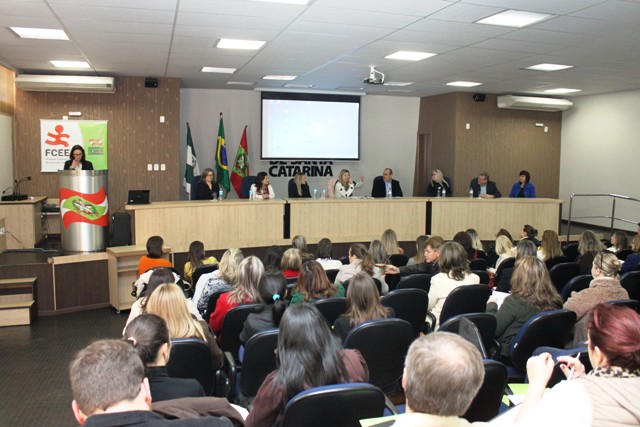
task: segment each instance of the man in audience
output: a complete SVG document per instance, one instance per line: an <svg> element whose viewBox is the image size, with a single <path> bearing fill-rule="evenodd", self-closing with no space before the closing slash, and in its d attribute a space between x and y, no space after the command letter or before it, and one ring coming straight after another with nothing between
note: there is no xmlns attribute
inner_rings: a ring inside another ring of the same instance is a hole
<svg viewBox="0 0 640 427"><path fill-rule="evenodd" d="M393 427L466 426L472 425L460 417L466 412L477 394L483 382L485 373L481 354L472 344L455 334L444 332L435 332L415 340L408 350L402 382L406 398L406 413L397 417Z"/></svg>
<svg viewBox="0 0 640 427"><path fill-rule="evenodd" d="M393 197L402 197L403 193L400 186L399 181L392 179L392 169L386 168L383 172L383 176L378 176L374 178L372 191L371 194L372 197L386 197L390 190Z"/></svg>
<svg viewBox="0 0 640 427"><path fill-rule="evenodd" d="M398 274L401 276L406 276L414 274L429 274L433 275L439 273L438 265L438 261L440 257L440 248L444 242L443 238L439 236L433 236L425 242L424 256L425 262L417 264L404 266L399 268L392 265L387 265L385 268L385 274Z"/></svg>
<svg viewBox="0 0 640 427"><path fill-rule="evenodd" d="M104 340L95 342L79 352L70 365L70 377L73 396L72 409L78 422L86 426L196 426L232 427L232 423L227 418L203 417L178 420L166 420L151 411L151 395L144 365L131 343L117 340Z"/></svg>
<svg viewBox="0 0 640 427"><path fill-rule="evenodd" d="M473 197L488 198L500 198L501 194L495 182L489 180L489 174L485 172L479 174L478 179L473 179L470 183L470 188L473 192Z"/></svg>

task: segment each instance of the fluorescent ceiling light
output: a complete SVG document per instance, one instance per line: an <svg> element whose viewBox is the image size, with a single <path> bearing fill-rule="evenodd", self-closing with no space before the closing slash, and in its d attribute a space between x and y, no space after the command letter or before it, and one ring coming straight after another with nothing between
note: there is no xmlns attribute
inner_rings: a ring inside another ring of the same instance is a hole
<svg viewBox="0 0 640 427"><path fill-rule="evenodd" d="M385 82L384 85L387 86L407 86L415 83L413 82L396 82L392 81L390 82Z"/></svg>
<svg viewBox="0 0 640 427"><path fill-rule="evenodd" d="M554 89L544 90L544 93L551 94L564 94L578 92L582 91L580 89L562 88L556 88L558 89Z"/></svg>
<svg viewBox="0 0 640 427"><path fill-rule="evenodd" d="M264 81L265 80L279 80L288 81L293 80L298 77L297 76L287 75L267 75L263 76Z"/></svg>
<svg viewBox="0 0 640 427"><path fill-rule="evenodd" d="M549 18L553 15L547 14L514 10L507 10L502 12L477 21L475 22L482 24L512 27L520 28L525 27Z"/></svg>
<svg viewBox="0 0 640 427"><path fill-rule="evenodd" d="M413 91L412 90L394 89L390 89L386 91L388 92L403 93L413 93Z"/></svg>
<svg viewBox="0 0 640 427"><path fill-rule="evenodd" d="M398 51L385 57L387 59L405 60L414 61L419 61L437 55L433 53L422 52L408 51Z"/></svg>
<svg viewBox="0 0 640 427"><path fill-rule="evenodd" d="M250 86L254 86L255 84L254 82L250 82L234 81L229 81L225 83L228 85L233 85Z"/></svg>
<svg viewBox="0 0 640 427"><path fill-rule="evenodd" d="M206 67L202 67L201 72L212 73L216 73L231 74L235 72L237 68L226 68L212 67L208 67L204 66Z"/></svg>
<svg viewBox="0 0 640 427"><path fill-rule="evenodd" d="M482 83L466 81L453 81L455 82L450 82L445 85L460 87L472 87L481 85Z"/></svg>
<svg viewBox="0 0 640 427"><path fill-rule="evenodd" d="M535 65L528 67L524 68L528 70L529 70L550 72L562 70L570 68L572 68L575 66L567 65L556 64L546 63L543 63Z"/></svg>
<svg viewBox="0 0 640 427"><path fill-rule="evenodd" d="M58 40L69 40L68 36L63 30L57 29L31 28L21 27L10 27L19 37L27 39L35 39Z"/></svg>
<svg viewBox="0 0 640 427"><path fill-rule="evenodd" d="M54 65L54 66L59 68L78 69L90 69L91 67L87 62L83 61L60 61L54 60L49 62Z"/></svg>
<svg viewBox="0 0 640 427"><path fill-rule="evenodd" d="M308 4L310 0L253 0L256 1L266 2L279 3L289 4L300 5L306 5Z"/></svg>
<svg viewBox="0 0 640 427"><path fill-rule="evenodd" d="M221 38L216 46L217 48L226 49L254 50L260 49L266 42L257 40L247 40L231 39Z"/></svg>
<svg viewBox="0 0 640 427"><path fill-rule="evenodd" d="M289 88L295 88L306 89L311 88L315 85L311 84L295 84L287 83L289 84L285 84L284 87Z"/></svg>

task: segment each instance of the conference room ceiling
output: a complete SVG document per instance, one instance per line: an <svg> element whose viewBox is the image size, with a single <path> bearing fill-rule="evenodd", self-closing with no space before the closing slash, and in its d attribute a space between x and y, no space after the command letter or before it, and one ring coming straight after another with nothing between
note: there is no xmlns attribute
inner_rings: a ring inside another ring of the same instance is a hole
<svg viewBox="0 0 640 427"><path fill-rule="evenodd" d="M244 0L3 0L0 4L0 63L23 74L84 74L106 76L178 77L183 88L247 89L309 86L316 91L364 92L371 94L406 96L426 96L455 91L494 93L542 94L544 90L559 88L580 89L573 96L640 89L640 0L312 0L305 6ZM480 24L476 21L508 9L545 13L553 15L542 22L520 29ZM9 26L64 29L71 40L65 41L19 39ZM220 38L265 40L264 46L258 51L226 50L214 47ZM416 62L388 59L384 57L399 50L431 52L438 55ZM385 82L412 82L409 86L364 85L371 65L386 74ZM84 72L55 69L50 60L87 61L92 69ZM551 73L523 69L540 63L566 64L575 67ZM202 67L237 68L233 74L202 73ZM483 84L470 88L458 88L445 85L453 81L471 81ZM296 75L291 82L263 80L264 75Z"/></svg>

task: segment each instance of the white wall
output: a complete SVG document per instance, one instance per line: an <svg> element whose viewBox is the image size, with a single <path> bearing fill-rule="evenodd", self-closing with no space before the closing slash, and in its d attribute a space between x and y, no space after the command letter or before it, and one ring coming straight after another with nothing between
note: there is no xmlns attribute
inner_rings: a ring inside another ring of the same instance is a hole
<svg viewBox="0 0 640 427"><path fill-rule="evenodd" d="M638 184L640 180L640 91L624 92L574 98L574 108L563 113L560 177L560 198L565 200L563 211L563 219L568 218L569 204L571 194L608 194L613 193L640 199L640 188ZM612 200L607 197L575 197L571 216L611 215ZM617 200L615 216L635 221L640 221L640 202ZM610 220L586 219L575 219L576 221L605 226L610 226ZM616 221L615 228L634 231L638 228L634 225Z"/></svg>
<svg viewBox="0 0 640 427"><path fill-rule="evenodd" d="M394 178L399 180L405 195L411 196L413 188L414 165L419 109L419 98L377 96L363 96L361 103L361 160L353 162L336 161L331 167L334 178L342 168L349 169L353 178L364 174L366 184L357 191L357 195L370 195L373 177L380 175L386 166L394 169ZM269 171L269 161L260 161L260 93L252 91L196 89L181 89L181 111L180 174L184 175L186 140L186 121L190 124L195 149L201 169L213 166L220 112L223 112L228 159L229 165L233 163L244 127L246 124L250 159L250 171L253 176L261 171ZM278 197L286 196L288 177L269 177ZM309 177L308 181L311 188L325 189L329 177ZM232 188L230 197L237 197ZM182 189L181 198L187 198Z"/></svg>

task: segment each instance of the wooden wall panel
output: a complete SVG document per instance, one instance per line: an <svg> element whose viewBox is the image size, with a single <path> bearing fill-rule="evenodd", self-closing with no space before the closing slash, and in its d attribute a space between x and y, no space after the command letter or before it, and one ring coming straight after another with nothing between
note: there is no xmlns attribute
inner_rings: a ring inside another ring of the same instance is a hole
<svg viewBox="0 0 640 427"><path fill-rule="evenodd" d="M71 111L81 111L83 120L108 120L109 166L108 195L112 212L122 210L129 189L151 189L151 201L178 200L181 179L179 175L179 121L180 95L179 78L158 78L159 86L155 88L144 88L144 77L117 77L115 94L59 93L16 91L16 115L15 131L16 143L14 151L15 160L14 176L19 177L31 175L33 181L25 182L21 187L22 191L31 195L43 195L58 198L58 181L56 173L40 173L40 119L60 119ZM166 171L147 171L147 163L166 165ZM165 116L165 123L160 123L160 116Z"/></svg>
<svg viewBox="0 0 640 427"><path fill-rule="evenodd" d="M94 306L100 304L107 306L109 302L108 264L106 260L97 261L56 265L55 272L56 311L74 308L78 308L88 306Z"/></svg>
<svg viewBox="0 0 640 427"><path fill-rule="evenodd" d="M0 66L0 113L4 113L13 116L15 109L15 73L7 68Z"/></svg>

